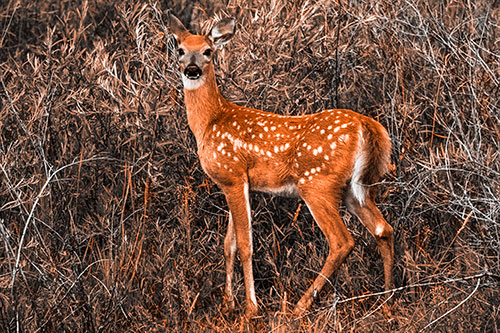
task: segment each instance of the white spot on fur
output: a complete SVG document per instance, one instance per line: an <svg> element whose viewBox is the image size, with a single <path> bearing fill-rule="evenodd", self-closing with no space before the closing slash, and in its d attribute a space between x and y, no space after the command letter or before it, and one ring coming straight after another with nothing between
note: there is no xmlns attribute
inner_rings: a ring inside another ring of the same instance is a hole
<svg viewBox="0 0 500 333"><path fill-rule="evenodd" d="M240 139L235 139L233 145L233 150L235 150L242 147L243 143Z"/></svg>
<svg viewBox="0 0 500 333"><path fill-rule="evenodd" d="M339 141L340 141L344 143L346 143L349 139L349 135L347 134L343 134L339 136Z"/></svg>

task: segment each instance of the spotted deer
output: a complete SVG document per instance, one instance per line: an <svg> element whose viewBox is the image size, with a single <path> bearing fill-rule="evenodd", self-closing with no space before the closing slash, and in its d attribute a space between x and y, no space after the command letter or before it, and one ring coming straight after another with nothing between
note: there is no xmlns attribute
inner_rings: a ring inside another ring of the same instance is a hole
<svg viewBox="0 0 500 333"><path fill-rule="evenodd" d="M235 33L235 21L231 19L221 19L207 35L192 35L175 16L171 16L169 26L177 42L179 67L184 89L184 98L189 126L196 139L199 159L203 170L223 190L229 209L229 219L224 244L225 263L226 267L225 304L230 308L234 308L233 284L233 271L236 249L239 253L244 275L246 298L246 317L256 316L258 310L252 266L252 233L249 191L253 190L302 198L316 222L326 237L329 245L329 253L319 275L297 303L294 313L301 314L309 307L328 279L341 264L354 247L354 240L339 215L339 206L342 201L375 238L383 260L386 290L392 287L392 270L394 257L393 240L393 229L382 216L374 201L378 190L377 185L387 170L390 162L391 142L387 132L381 124L373 119L349 110L337 109L300 116L284 116L234 104L222 96L216 83L213 58L214 51L229 41Z"/></svg>

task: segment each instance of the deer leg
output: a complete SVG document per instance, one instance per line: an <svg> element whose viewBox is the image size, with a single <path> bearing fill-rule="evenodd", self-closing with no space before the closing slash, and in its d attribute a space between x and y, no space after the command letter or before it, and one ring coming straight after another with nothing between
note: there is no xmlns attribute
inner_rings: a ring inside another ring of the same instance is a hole
<svg viewBox="0 0 500 333"><path fill-rule="evenodd" d="M250 210L248 183L224 188L224 191L231 215L235 233L236 243L243 269L246 295L246 316L250 318L256 315L258 311L257 303L255 295L254 282L252 264L252 251L251 209ZM231 240L231 245L233 244Z"/></svg>
<svg viewBox="0 0 500 333"><path fill-rule="evenodd" d="M232 310L235 306L234 298L233 293L233 287L234 263L236 251L236 237L233 219L231 212L229 215L229 220L226 234L224 242L224 249L226 272L225 296L225 300L228 308Z"/></svg>
<svg viewBox="0 0 500 333"><path fill-rule="evenodd" d="M354 241L349 231L342 221L338 212L338 206L336 202L333 198L325 198L322 192L322 198L318 198L317 196L303 197L316 222L327 239L329 246L329 252L324 265L321 271L313 283L298 302L295 309L295 314L299 315L309 308L313 300L323 287L326 281L338 268L352 250L354 246Z"/></svg>
<svg viewBox="0 0 500 333"><path fill-rule="evenodd" d="M372 198L367 197L365 202L362 204L352 195L348 194L346 201L346 203L348 210L358 217L362 223L376 240L384 265L385 289L388 290L393 287L393 279L392 274L394 259L393 229L383 217Z"/></svg>

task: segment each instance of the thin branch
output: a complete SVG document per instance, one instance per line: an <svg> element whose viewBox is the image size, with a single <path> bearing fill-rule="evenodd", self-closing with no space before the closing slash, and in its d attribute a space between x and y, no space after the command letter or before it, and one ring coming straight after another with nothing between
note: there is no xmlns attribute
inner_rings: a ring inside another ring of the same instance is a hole
<svg viewBox="0 0 500 333"><path fill-rule="evenodd" d="M428 324L422 329L421 328L420 332L427 330L426 329L445 317L452 312L462 305L476 292L480 285L481 279L482 278L479 278L475 287L473 291L463 300L458 304L451 309L446 312L442 315L436 319L432 321Z"/></svg>
<svg viewBox="0 0 500 333"><path fill-rule="evenodd" d="M88 159L82 160L78 160L71 163L63 166L51 173L46 181L43 185L33 204L25 224L21 238L19 242L17 251L16 258L15 266L12 272L12 277L10 286L12 293L13 291L14 285L17 272L20 268L20 259L25 237L29 226L32 219L34 215L35 208L37 207L39 201L47 187L55 176L61 171L69 167L82 163L98 160L106 159L108 158L102 157L99 158L93 157Z"/></svg>

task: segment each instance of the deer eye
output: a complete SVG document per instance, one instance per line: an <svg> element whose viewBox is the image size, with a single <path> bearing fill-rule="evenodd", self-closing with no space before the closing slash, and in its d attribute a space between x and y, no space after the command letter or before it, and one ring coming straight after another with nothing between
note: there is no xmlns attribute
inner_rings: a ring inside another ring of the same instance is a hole
<svg viewBox="0 0 500 333"><path fill-rule="evenodd" d="M181 48L178 49L178 54L179 56L183 56L185 53L185 51Z"/></svg>
<svg viewBox="0 0 500 333"><path fill-rule="evenodd" d="M203 53L204 56L210 57L212 54L212 50L210 49L206 49Z"/></svg>

